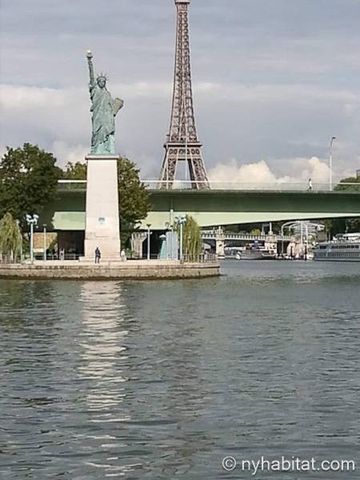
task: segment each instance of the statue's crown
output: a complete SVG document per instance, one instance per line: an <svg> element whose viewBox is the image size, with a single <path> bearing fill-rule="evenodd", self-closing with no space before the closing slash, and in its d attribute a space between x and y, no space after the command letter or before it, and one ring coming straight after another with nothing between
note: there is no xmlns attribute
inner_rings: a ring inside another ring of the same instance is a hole
<svg viewBox="0 0 360 480"><path fill-rule="evenodd" d="M108 78L106 74L105 73L101 73L97 76L97 80L102 79L104 79L106 82L108 79Z"/></svg>

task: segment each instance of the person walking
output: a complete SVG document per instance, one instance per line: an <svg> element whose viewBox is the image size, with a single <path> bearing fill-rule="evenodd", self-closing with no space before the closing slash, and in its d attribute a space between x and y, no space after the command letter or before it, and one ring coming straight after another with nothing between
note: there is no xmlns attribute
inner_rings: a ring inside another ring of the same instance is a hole
<svg viewBox="0 0 360 480"><path fill-rule="evenodd" d="M311 191L313 190L312 180L313 179L309 178L308 185L308 189L306 190Z"/></svg>
<svg viewBox="0 0 360 480"><path fill-rule="evenodd" d="M95 252L95 263L98 264L100 263L101 256L101 252L99 248L100 247L96 247Z"/></svg>

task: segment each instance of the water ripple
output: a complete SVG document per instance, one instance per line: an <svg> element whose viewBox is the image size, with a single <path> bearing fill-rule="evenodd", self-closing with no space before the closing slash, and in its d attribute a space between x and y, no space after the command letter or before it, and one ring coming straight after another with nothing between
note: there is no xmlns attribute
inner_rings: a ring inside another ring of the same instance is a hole
<svg viewBox="0 0 360 480"><path fill-rule="evenodd" d="M208 480L243 478L239 472L231 474L221 471L221 459L226 455L242 458L275 457L296 455L303 458L353 458L359 460L360 405L358 400L360 385L358 370L360 358L360 274L358 266L284 262L229 262L224 265L225 276L219 279L172 282L28 282L0 281L0 479L45 479L94 480L107 478ZM306 478L330 480L326 474L308 474ZM355 473L348 473L330 478L356 479ZM295 475L283 473L281 479L292 480ZM265 472L260 478L275 478Z"/></svg>

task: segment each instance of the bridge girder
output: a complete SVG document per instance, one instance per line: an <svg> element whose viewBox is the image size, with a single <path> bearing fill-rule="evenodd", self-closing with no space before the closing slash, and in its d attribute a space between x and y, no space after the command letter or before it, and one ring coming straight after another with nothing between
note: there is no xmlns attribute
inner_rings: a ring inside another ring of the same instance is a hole
<svg viewBox="0 0 360 480"><path fill-rule="evenodd" d="M317 192L229 191L218 191L214 190L200 191L188 190L184 191L178 190L157 190L151 192L151 201L153 208L143 223L145 229L147 224L151 224L152 230L163 230L168 225L173 223L176 216L180 214L188 214L193 216L201 227L215 227L219 225L228 225L296 220L308 220L332 218L360 217L360 193L350 192ZM62 191L55 203L49 206L43 217L40 221L47 224L57 230L85 230L85 191L70 192Z"/></svg>

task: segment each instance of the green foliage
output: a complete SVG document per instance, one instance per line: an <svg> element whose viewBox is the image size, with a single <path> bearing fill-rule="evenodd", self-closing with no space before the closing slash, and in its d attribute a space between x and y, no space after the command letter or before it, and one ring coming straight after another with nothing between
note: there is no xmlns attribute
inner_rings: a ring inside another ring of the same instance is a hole
<svg viewBox="0 0 360 480"><path fill-rule="evenodd" d="M37 146L25 143L23 147L14 149L8 147L6 152L0 161L0 217L4 216L7 212L11 213L14 218L18 219L23 227L25 226L25 215L28 214L40 213L47 204L54 199L56 192L58 179L61 177L61 170L55 165L56 160L52 154L44 151Z"/></svg>
<svg viewBox="0 0 360 480"><path fill-rule="evenodd" d="M6 213L0 221L0 255L8 261L16 261L21 253L22 241L22 237L20 229L17 221L13 217L10 213Z"/></svg>
<svg viewBox="0 0 360 480"><path fill-rule="evenodd" d="M130 237L134 230L136 230L136 226L141 220L145 219L151 207L149 194L144 185L141 181L139 175L139 171L134 163L126 158L120 158L118 164L119 205L120 215L120 228L122 245L127 246Z"/></svg>
<svg viewBox="0 0 360 480"><path fill-rule="evenodd" d="M360 177L349 177L341 180L339 184L333 189L336 191L341 191L356 192L360 192ZM355 185L345 185L348 184L351 183Z"/></svg>
<svg viewBox="0 0 360 480"><path fill-rule="evenodd" d="M329 234L331 238L338 234L347 233L351 233L360 232L360 218L354 217L356 218L343 218L328 220L324 222L326 226L326 230Z"/></svg>
<svg viewBox="0 0 360 480"><path fill-rule="evenodd" d="M76 163L68 162L62 175L62 179L69 180L86 180L87 172L86 164L85 163L77 162Z"/></svg>
<svg viewBox="0 0 360 480"><path fill-rule="evenodd" d="M183 228L183 245L184 253L186 261L193 262L198 260L198 258L202 251L202 245L201 230L194 218L190 216L186 216L186 221Z"/></svg>
<svg viewBox="0 0 360 480"><path fill-rule="evenodd" d="M328 231L331 237L340 233L345 233L360 232L360 218L341 218L337 219L328 220L325 222L327 233ZM334 188L334 191L356 192L360 192L360 177L349 177L341 180L339 184ZM354 185L345 185L350 183Z"/></svg>
<svg viewBox="0 0 360 480"><path fill-rule="evenodd" d="M346 229L347 233L355 233L360 232L360 218L356 217L358 218L351 218L347 219L346 224Z"/></svg>

